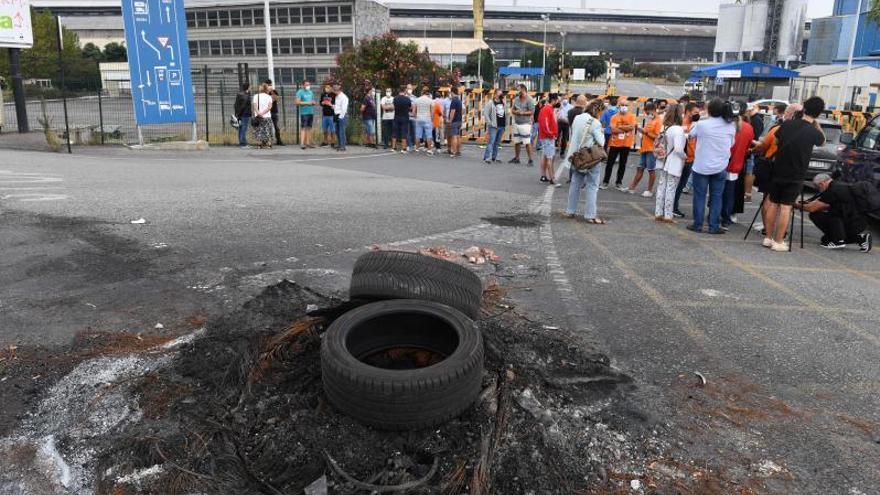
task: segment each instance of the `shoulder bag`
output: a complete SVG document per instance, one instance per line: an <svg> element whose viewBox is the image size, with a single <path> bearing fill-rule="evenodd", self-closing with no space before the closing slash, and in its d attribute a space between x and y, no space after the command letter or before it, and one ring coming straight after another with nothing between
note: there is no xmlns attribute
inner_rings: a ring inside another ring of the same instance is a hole
<svg viewBox="0 0 880 495"><path fill-rule="evenodd" d="M587 172L603 161L607 160L607 155L603 147L593 140L592 146L586 146L587 138L592 136L592 124L594 120L591 116L586 124L578 146L578 150L571 155L570 160L571 165L579 172Z"/></svg>

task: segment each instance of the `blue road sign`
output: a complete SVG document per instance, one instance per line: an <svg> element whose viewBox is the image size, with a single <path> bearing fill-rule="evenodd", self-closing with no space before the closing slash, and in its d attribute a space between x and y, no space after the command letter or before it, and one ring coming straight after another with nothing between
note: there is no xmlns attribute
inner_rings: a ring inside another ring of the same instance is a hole
<svg viewBox="0 0 880 495"><path fill-rule="evenodd" d="M196 118L193 96L183 0L121 0L131 78L131 90L137 125L142 125L181 122L194 122Z"/></svg>

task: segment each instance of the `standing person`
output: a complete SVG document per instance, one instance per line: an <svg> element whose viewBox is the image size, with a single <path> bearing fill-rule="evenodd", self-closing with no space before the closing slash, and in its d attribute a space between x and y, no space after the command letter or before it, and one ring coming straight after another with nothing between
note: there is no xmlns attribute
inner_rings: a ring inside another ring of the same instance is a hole
<svg viewBox="0 0 880 495"><path fill-rule="evenodd" d="M539 98L536 103L532 118L532 127L530 137L530 141L533 147L537 151L541 151L542 147L542 144L539 138L539 131L538 118L542 109L546 102L543 98Z"/></svg>
<svg viewBox="0 0 880 495"><path fill-rule="evenodd" d="M272 79L268 79L264 82L269 86L270 91L269 94L272 99L271 116L276 145L283 146L284 144L281 140L281 134L279 124L280 117L279 112L281 106L279 93L275 90Z"/></svg>
<svg viewBox="0 0 880 495"><path fill-rule="evenodd" d="M605 147L607 153L612 132L611 129L611 119L618 111L618 96L612 96L608 98L608 106L601 115L600 121L603 126L605 137Z"/></svg>
<svg viewBox="0 0 880 495"><path fill-rule="evenodd" d="M416 149L419 150L419 141L424 140L425 149L429 155L434 155L433 144L433 112L434 102L429 88L425 87L422 90L422 95L414 101L413 106L416 127L415 136L415 141Z"/></svg>
<svg viewBox="0 0 880 495"><path fill-rule="evenodd" d="M675 193L685 165L687 141L683 125L683 109L678 103L667 107L664 115L663 126L661 130L662 138L658 137L665 146L657 160L657 167L659 178L655 203L655 220L670 223L675 223L674 216L674 207Z"/></svg>
<svg viewBox="0 0 880 495"><path fill-rule="evenodd" d="M435 152L439 153L441 150L443 138L442 136L443 132L442 131L444 127L443 122L443 109L442 100L438 93L433 101L432 120L434 144Z"/></svg>
<svg viewBox="0 0 880 495"><path fill-rule="evenodd" d="M736 201L736 189L740 174L744 173L747 156L755 136L753 129L745 112L741 110L737 123L737 130L731 150L731 157L728 165L722 200L721 225L722 229L728 230L731 224L735 223L734 208ZM745 103L738 103L741 109L745 108Z"/></svg>
<svg viewBox="0 0 880 495"><path fill-rule="evenodd" d="M615 187L620 191L628 191L623 184L627 161L631 149L635 141L636 117L629 112L629 107L625 102L621 102L618 107L618 111L611 117L610 126L612 132L608 148L608 154L603 183L600 189L608 189L615 161L619 158Z"/></svg>
<svg viewBox="0 0 880 495"><path fill-rule="evenodd" d="M752 198L754 182L754 171L756 156L750 152L747 156L744 169L744 198L746 202L751 202ZM764 127L764 121L763 116L756 105L749 104L748 111L749 122L753 130L754 139L758 139L763 135Z"/></svg>
<svg viewBox="0 0 880 495"><path fill-rule="evenodd" d="M387 88L380 102L382 113L382 141L384 149L390 149L393 135L393 123L395 115L393 103L394 99L391 88Z"/></svg>
<svg viewBox="0 0 880 495"><path fill-rule="evenodd" d="M243 148L248 148L247 137L247 132L250 126L252 104L251 103L252 97L250 90L250 85L247 81L241 84L241 91L236 95L236 99L234 105L235 117L239 120L238 135L239 146Z"/></svg>
<svg viewBox="0 0 880 495"><path fill-rule="evenodd" d="M486 122L487 130L487 146L484 152L483 161L487 164L498 161L497 157L501 144L501 140L506 127L506 122L507 108L503 98L503 92L499 89L495 89L492 98L487 101L482 110L482 118Z"/></svg>
<svg viewBox="0 0 880 495"><path fill-rule="evenodd" d="M336 128L334 107L335 103L335 95L330 84L325 84L323 92L320 96L320 102L322 110L322 127L323 137L321 145L322 147L327 145L334 146L334 137L336 133Z"/></svg>
<svg viewBox="0 0 880 495"><path fill-rule="evenodd" d="M450 132L450 157L457 158L461 156L460 148L461 140L461 131L463 112L463 107L462 102L459 96L459 88L453 85L450 90L451 94L451 98L449 114Z"/></svg>
<svg viewBox="0 0 880 495"><path fill-rule="evenodd" d="M556 152L556 143L559 133L556 111L559 101L559 96L555 93L551 93L548 98L547 102L542 108L538 118L538 124L539 128L538 132L542 147L542 151L541 174L540 181L559 187L561 186L554 181L555 174L553 164Z"/></svg>
<svg viewBox="0 0 880 495"><path fill-rule="evenodd" d="M514 125L512 135L515 156L508 163L519 164L522 145L525 145L528 158L528 165L533 166L533 153L531 143L531 134L533 113L536 107L535 102L528 94L526 86L523 84L518 85L518 95L513 99L511 113L514 119Z"/></svg>
<svg viewBox="0 0 880 495"><path fill-rule="evenodd" d="M298 90L295 96L295 103L299 109L300 121L300 141L302 149L313 148L312 139L312 132L314 115L315 97L309 81L305 80L303 83L303 87Z"/></svg>
<svg viewBox="0 0 880 495"><path fill-rule="evenodd" d="M767 235L763 242L764 246L778 252L789 251L784 239L794 204L801 192L812 152L814 146L822 146L826 140L817 119L824 109L824 101L819 97L810 97L803 104L803 118L785 121L776 133L778 148L777 154L769 175L769 185L765 188L769 198L764 202L765 220Z"/></svg>
<svg viewBox="0 0 880 495"><path fill-rule="evenodd" d="M412 103L410 99L406 94L406 87L401 87L398 95L394 97L392 103L394 112L393 129L393 138L391 142L391 147L392 151L396 151L396 145L399 145L401 153L407 153L408 149L412 144L409 140L409 116Z"/></svg>
<svg viewBox="0 0 880 495"><path fill-rule="evenodd" d="M585 189L585 203L584 218L587 223L603 225L607 222L597 216L597 197L601 171L598 163L590 169L582 172L570 166L572 180L569 186L568 199L565 215L571 219L576 215L577 205L581 189ZM586 106L584 112L576 116L571 122L571 141L564 160L570 164L571 156L580 149L591 147L597 144L604 147L604 131L599 118L604 106L600 100L594 100Z"/></svg>
<svg viewBox="0 0 880 495"><path fill-rule="evenodd" d="M645 104L644 109L646 113L646 121L644 127L637 127L637 130L642 134L642 138L640 148L640 162L635 175L629 187L627 192L634 194L635 190L642 178L645 170L648 171L649 177L647 189L643 192L642 196L648 198L652 197L653 193L655 178L656 159L654 153L654 142L656 137L660 134L663 123L656 111L656 107L654 103L649 101Z"/></svg>
<svg viewBox="0 0 880 495"><path fill-rule="evenodd" d="M343 152L346 151L347 139L346 133L349 98L343 91L339 83L335 83L333 89L335 94L334 105L334 114L336 118L337 151Z"/></svg>
<svg viewBox="0 0 880 495"><path fill-rule="evenodd" d="M690 129L690 136L697 138L695 161L692 168L694 190L693 205L693 223L686 227L695 232L702 232L708 193L709 205L709 234L722 234L726 232L720 228L720 222L723 193L727 171L736 132L735 118L730 104L716 97L708 105L708 119L702 119Z"/></svg>
<svg viewBox="0 0 880 495"><path fill-rule="evenodd" d="M409 151L413 151L418 145L415 135L415 131L416 127L414 111L414 104L416 97L413 92L413 84L406 84L406 95L410 100L410 111L408 117L408 135Z"/></svg>
<svg viewBox="0 0 880 495"><path fill-rule="evenodd" d="M369 147L376 148L376 128L377 110L372 86L368 85L366 89L364 97L362 101L360 109L362 120L364 124L365 140L364 146Z"/></svg>
<svg viewBox="0 0 880 495"><path fill-rule="evenodd" d="M695 156L696 138L689 137L689 130L700 120L700 112L695 102L689 102L685 104L683 128L687 138L685 164L678 184L675 193L673 214L675 218L683 218L686 216L680 209L679 205L681 196L690 177L691 171Z"/></svg>
<svg viewBox="0 0 880 495"><path fill-rule="evenodd" d="M271 118L272 98L270 94L270 86L265 82L260 86L258 94L253 95L251 106L251 113L253 116L254 137L259 143L260 149L272 147L272 133L273 131Z"/></svg>
<svg viewBox="0 0 880 495"><path fill-rule="evenodd" d="M568 96L560 96L560 102L556 111L557 125L559 130L558 145L560 156L564 156L566 152L570 131L570 121L568 117L569 112L573 107Z"/></svg>
<svg viewBox="0 0 880 495"><path fill-rule="evenodd" d="M451 105L451 92L447 92L445 96L442 101L442 116L444 125L443 126L443 132L446 144L446 153L451 155L451 137L450 126L448 118L449 114L449 110Z"/></svg>
<svg viewBox="0 0 880 495"><path fill-rule="evenodd" d="M755 158L755 185L760 192L765 193L764 197L766 200L766 192L769 181L767 177L775 159L778 149L776 135L782 123L795 118L802 113L802 105L794 103L786 106L782 116L774 121L767 133L759 140L754 141L751 151ZM766 235L765 227L767 222L766 212L762 203L761 210L761 221L755 224L754 228L757 230L763 230ZM757 174L762 175L763 183L758 183L757 178Z"/></svg>

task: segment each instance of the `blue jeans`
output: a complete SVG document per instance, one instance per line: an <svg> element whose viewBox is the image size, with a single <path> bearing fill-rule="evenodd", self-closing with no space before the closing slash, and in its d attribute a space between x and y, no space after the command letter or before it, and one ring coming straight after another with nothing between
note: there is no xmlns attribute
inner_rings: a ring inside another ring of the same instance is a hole
<svg viewBox="0 0 880 495"><path fill-rule="evenodd" d="M411 150L417 145L415 129L416 129L416 121L413 119L409 119L408 123L407 134L407 141L409 149Z"/></svg>
<svg viewBox="0 0 880 495"><path fill-rule="evenodd" d="M485 150L483 160L495 160L500 149L502 137L506 127L489 127L487 135L488 139L487 146Z"/></svg>
<svg viewBox="0 0 880 495"><path fill-rule="evenodd" d="M692 164L690 163L685 163L678 185L676 188L674 199L674 204L673 211L677 212L680 211L679 206L680 198L686 185L690 180Z"/></svg>
<svg viewBox="0 0 880 495"><path fill-rule="evenodd" d="M569 189L567 206L566 211L567 214L575 214L582 184L585 184L586 200L585 207L584 218L590 220L596 218L597 212L597 199L598 189L601 173L601 166L596 166L585 173L583 173L571 168L571 181Z"/></svg>
<svg viewBox="0 0 880 495"><path fill-rule="evenodd" d="M240 118L240 125L238 129L238 138L240 146L247 146L247 136L248 130L250 126L250 114L247 115L242 115Z"/></svg>
<svg viewBox="0 0 880 495"><path fill-rule="evenodd" d="M701 230L705 216L705 212L708 189L709 209L709 231L714 232L720 229L720 219L723 195L727 172L725 171L710 175L706 175L693 171L691 175L693 182L693 224L697 230Z"/></svg>
<svg viewBox="0 0 880 495"><path fill-rule="evenodd" d="M735 196L737 181L725 180L723 195L721 217L721 224L726 227L732 223L732 217L735 200Z"/></svg>
<svg viewBox="0 0 880 495"><path fill-rule="evenodd" d="M345 150L347 142L346 132L347 122L348 120L346 116L345 118L339 118L336 124L336 131L337 137L338 149Z"/></svg>

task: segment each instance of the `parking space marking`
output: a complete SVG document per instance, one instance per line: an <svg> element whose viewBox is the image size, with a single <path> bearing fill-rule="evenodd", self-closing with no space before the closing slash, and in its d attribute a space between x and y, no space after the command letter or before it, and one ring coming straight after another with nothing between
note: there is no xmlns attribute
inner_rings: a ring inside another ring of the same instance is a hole
<svg viewBox="0 0 880 495"><path fill-rule="evenodd" d="M725 299L724 308L733 308L751 310L797 311L804 312L834 313L858 315L870 315L875 314L871 311L845 308L835 308L824 306L818 306L814 307L803 305L765 304L734 302ZM718 308L718 303L709 301L673 301L668 304L682 308L705 309L711 309Z"/></svg>
<svg viewBox="0 0 880 495"><path fill-rule="evenodd" d="M65 186L51 186L42 184L56 184L65 181L61 176L30 172L19 172L8 170L0 170L0 191L8 191L8 193L0 194L0 200L26 202L49 201L56 201L69 199L68 195L56 191L64 191Z"/></svg>
<svg viewBox="0 0 880 495"><path fill-rule="evenodd" d="M699 242L702 246L724 262L741 270L751 275L755 278L779 291L788 295L804 305L810 307L812 311L845 328L875 346L880 347L880 336L871 333L841 318L835 313L828 311L818 303L755 269L752 265L740 261L724 253L709 243ZM631 207L648 217L653 218L652 214L636 203L630 203ZM693 239L690 235L668 224L677 237Z"/></svg>

